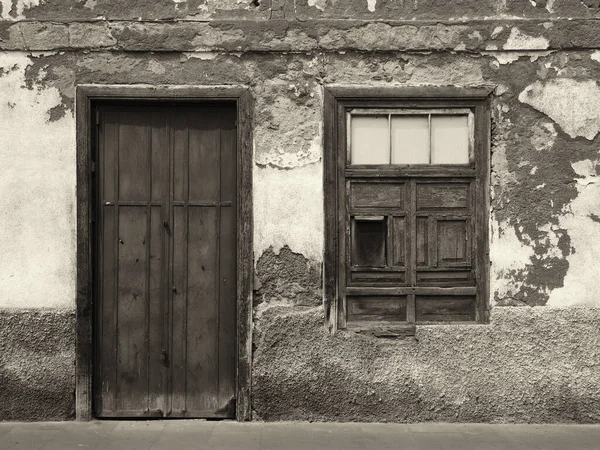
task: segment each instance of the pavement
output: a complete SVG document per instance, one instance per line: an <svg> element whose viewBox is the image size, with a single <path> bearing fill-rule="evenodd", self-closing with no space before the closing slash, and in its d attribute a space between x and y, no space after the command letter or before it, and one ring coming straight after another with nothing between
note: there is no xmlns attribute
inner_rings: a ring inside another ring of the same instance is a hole
<svg viewBox="0 0 600 450"><path fill-rule="evenodd" d="M244 423L228 421L174 420L169 421L158 420L154 421L123 421L0 423L0 450L68 450L72 449L133 450L178 450L182 449L223 450L235 449L246 450L299 450L303 449L326 450L360 450L375 449L416 450L471 450L511 450L515 449L552 450L600 450L600 425L516 425L427 423L423 424L355 423L260 422Z"/></svg>

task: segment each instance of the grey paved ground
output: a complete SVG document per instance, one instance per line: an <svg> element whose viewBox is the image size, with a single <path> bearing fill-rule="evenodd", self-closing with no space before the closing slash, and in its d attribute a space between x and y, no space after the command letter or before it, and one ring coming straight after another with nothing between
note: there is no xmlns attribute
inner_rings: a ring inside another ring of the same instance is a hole
<svg viewBox="0 0 600 450"><path fill-rule="evenodd" d="M125 449L130 450L195 449L218 450L236 449L251 450L257 449L272 450L278 449L291 450L309 449L338 450L389 449L418 449L503 450L522 449L574 450L589 449L600 450L600 425L498 425L476 424L412 424L310 423L240 423L228 421L218 422L188 420L184 421L161 421L137 422L111 421L80 423L76 422L32 423L0 423L0 450L11 450Z"/></svg>

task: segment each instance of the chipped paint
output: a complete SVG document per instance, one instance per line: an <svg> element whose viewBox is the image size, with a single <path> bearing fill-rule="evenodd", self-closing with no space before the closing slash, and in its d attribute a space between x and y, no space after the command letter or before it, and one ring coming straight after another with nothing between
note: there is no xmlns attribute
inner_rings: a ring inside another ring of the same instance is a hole
<svg viewBox="0 0 600 450"><path fill-rule="evenodd" d="M24 19L24 11L33 7L38 6L42 3L45 3L45 0L0 0L2 7L2 19L7 20ZM11 11L15 8L16 14L11 16Z"/></svg>
<svg viewBox="0 0 600 450"><path fill-rule="evenodd" d="M368 8L369 11L371 12L375 12L377 0L367 0Z"/></svg>
<svg viewBox="0 0 600 450"><path fill-rule="evenodd" d="M587 159L572 163L572 167L577 176L576 180L577 184L578 196L567 206L565 214L560 217L559 221L560 227L568 230L574 251L567 257L569 268L564 280L564 286L551 292L547 306L589 306L600 307L600 299L597 282L600 278L599 252L596 243L600 242L600 223L598 219L600 215L600 179L598 171L600 160L591 161Z"/></svg>
<svg viewBox="0 0 600 450"><path fill-rule="evenodd" d="M57 88L37 86L34 90L26 87L26 68L32 64L35 57L22 53L0 53L0 88L3 100L0 104L0 191L11 194L0 197L0 213L3 225L0 231L0 307L61 308L72 308L74 304L75 284L75 122L71 111L58 120L50 122L50 111L61 103L61 95ZM32 139L32 136L43 136L43 139Z"/></svg>
<svg viewBox="0 0 600 450"><path fill-rule="evenodd" d="M532 50L536 49L543 50L549 48L549 41L545 37L541 36L534 37L521 32L517 27L513 27L509 36L506 42L503 46L503 50Z"/></svg>
<svg viewBox="0 0 600 450"><path fill-rule="evenodd" d="M591 53L590 58L595 61L600 63L600 50L596 50Z"/></svg>
<svg viewBox="0 0 600 450"><path fill-rule="evenodd" d="M581 81L564 78L544 82L537 81L523 90L519 96L520 101L529 105L551 118L572 138L582 136L591 141L600 132L600 89L596 81L590 80Z"/></svg>
<svg viewBox="0 0 600 450"><path fill-rule="evenodd" d="M253 191L254 201L254 253L259 257L271 246L276 254L286 245L294 252L302 255L312 261L322 261L323 243L323 207L322 164L318 163L287 170L281 170L276 168L255 166Z"/></svg>
<svg viewBox="0 0 600 450"><path fill-rule="evenodd" d="M494 220L492 222L490 236L490 258L492 270L491 277L491 299L492 305L499 300L506 304L515 306L520 302L519 295L521 288L521 280L523 276L527 271L527 267L531 262L534 252L532 247L523 243L517 236L515 232L515 228L506 222L499 223Z"/></svg>
<svg viewBox="0 0 600 450"><path fill-rule="evenodd" d="M533 62L537 61L539 58L547 56L552 53L552 51L542 52L534 52L506 51L496 51L494 52L483 52L484 55L488 55L493 56L497 60L500 65L510 64L518 60L522 57L529 57L530 61Z"/></svg>
<svg viewBox="0 0 600 450"><path fill-rule="evenodd" d="M214 52L204 52L198 51L200 52L184 52L183 54L187 59L194 58L204 60L211 60L215 59L218 55L218 53Z"/></svg>
<svg viewBox="0 0 600 450"><path fill-rule="evenodd" d="M316 8L322 11L324 11L327 3L327 0L308 0L308 5Z"/></svg>

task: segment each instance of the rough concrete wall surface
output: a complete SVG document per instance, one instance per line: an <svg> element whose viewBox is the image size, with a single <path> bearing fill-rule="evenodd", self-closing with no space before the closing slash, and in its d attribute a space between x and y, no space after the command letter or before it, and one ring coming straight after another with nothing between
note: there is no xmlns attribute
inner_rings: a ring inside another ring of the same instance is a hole
<svg viewBox="0 0 600 450"><path fill-rule="evenodd" d="M599 181L600 79L600 4L586 0L494 0L461 2L358 0L259 0L195 0L122 2L115 0L0 0L0 212L0 308L49 308L60 317L75 306L75 91L77 84L238 85L250 87L255 103L253 180L255 273L254 406L256 418L342 420L598 421L598 324L600 301L595 282L600 276L600 185ZM496 86L492 101L492 138L490 238L491 259L490 325L418 327L416 341L390 342L341 332L333 337L326 335L322 311L323 215L323 90L326 85L379 86ZM30 352L5 353L2 367L16 367L28 359L48 368L54 365L33 347ZM42 326L30 332L41 340L47 328L74 338L72 325L60 320L64 330ZM38 395L12 380L16 398ZM49 408L44 417L68 417L66 411ZM3 334L1 345L16 345L16 339ZM9 407L2 417L25 418ZM5 371L7 379L20 380L16 371ZM72 381L64 381L59 389L72 389ZM27 320L28 313L5 311Z"/></svg>
<svg viewBox="0 0 600 450"><path fill-rule="evenodd" d="M18 309L0 310L0 420L66 420L74 417L74 393L75 385L74 362L75 358L74 313L70 311Z"/></svg>
<svg viewBox="0 0 600 450"><path fill-rule="evenodd" d="M378 339L343 331L331 337L323 326L323 314L320 308L300 311L287 308L272 311L264 316L265 325L255 353L253 388L255 417L267 420L407 421L520 422L596 422L600 420L600 352L599 311L581 309L507 308L494 308L490 325L447 326L419 326L414 340L392 340Z"/></svg>

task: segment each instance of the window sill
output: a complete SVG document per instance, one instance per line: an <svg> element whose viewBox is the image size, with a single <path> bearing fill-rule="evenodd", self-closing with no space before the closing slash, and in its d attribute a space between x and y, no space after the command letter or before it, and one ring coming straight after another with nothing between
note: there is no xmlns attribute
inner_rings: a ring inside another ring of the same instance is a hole
<svg viewBox="0 0 600 450"><path fill-rule="evenodd" d="M402 339L414 337L416 328L415 324L409 324L405 322L386 322L358 321L353 322L348 322L346 325L346 330L360 334L373 337L395 339Z"/></svg>

